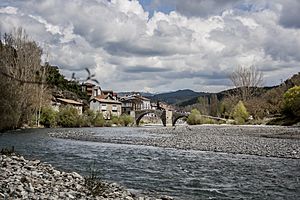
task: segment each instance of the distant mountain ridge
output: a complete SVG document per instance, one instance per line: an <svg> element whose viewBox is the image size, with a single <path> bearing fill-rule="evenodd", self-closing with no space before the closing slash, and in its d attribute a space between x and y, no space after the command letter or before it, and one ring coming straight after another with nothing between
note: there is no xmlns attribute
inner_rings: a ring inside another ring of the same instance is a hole
<svg viewBox="0 0 300 200"><path fill-rule="evenodd" d="M134 93L139 93L141 96L148 97L154 96L155 94L147 92L117 92L118 96L120 97L130 95Z"/></svg>
<svg viewBox="0 0 300 200"><path fill-rule="evenodd" d="M149 98L152 102L159 101L166 102L166 103L176 105L191 99L197 97L205 95L209 95L211 93L200 92L196 92L192 90L188 89L183 89L185 90L181 90L163 93L156 94L144 92L137 92L139 93L143 96ZM133 92L120 92L119 91L118 96L124 96L129 95Z"/></svg>
<svg viewBox="0 0 300 200"><path fill-rule="evenodd" d="M193 98L209 94L210 93L200 92L196 92L192 90L188 89L183 89L185 90L180 90L172 92L157 94L150 97L151 100L154 101L161 101L165 102L169 104L176 104L176 105Z"/></svg>

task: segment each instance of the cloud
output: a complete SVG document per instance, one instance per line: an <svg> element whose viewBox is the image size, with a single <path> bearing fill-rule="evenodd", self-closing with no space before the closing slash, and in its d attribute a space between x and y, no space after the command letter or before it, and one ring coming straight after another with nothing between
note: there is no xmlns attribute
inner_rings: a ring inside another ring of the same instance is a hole
<svg viewBox="0 0 300 200"><path fill-rule="evenodd" d="M144 66L136 66L132 67L122 67L121 71L128 73L152 73L163 72L167 72L171 70L171 69L164 68L160 68Z"/></svg>
<svg viewBox="0 0 300 200"><path fill-rule="evenodd" d="M152 6L155 7L163 7L169 5L173 5L178 13L190 17L206 17L216 15L220 15L225 11L233 7L242 1L238 0L189 0L185 0L184 2L180 0L155 0L157 1L153 1Z"/></svg>
<svg viewBox="0 0 300 200"><path fill-rule="evenodd" d="M287 28L300 28L300 6L300 2L296 0L285 0L280 2L282 2L282 9L279 22L280 22L280 24Z"/></svg>
<svg viewBox="0 0 300 200"><path fill-rule="evenodd" d="M204 17L214 15L221 15L222 13L223 12L229 8L231 8L239 1L233 0L224 0L220 1L216 0L187 0L183 3L179 1L176 2L176 10L180 13L187 16L197 16Z"/></svg>
<svg viewBox="0 0 300 200"><path fill-rule="evenodd" d="M18 8L9 6L1 8L0 9L0 13L5 14L17 14Z"/></svg>
<svg viewBox="0 0 300 200"><path fill-rule="evenodd" d="M15 27L21 26L26 29L31 38L37 41L49 54L49 63L60 66L66 77L74 71L79 75L84 75L79 71L87 67L96 75L102 87L119 91L126 90L136 90L167 91L188 88L196 90L214 91L230 87L227 76L239 65L255 65L265 73L267 85L275 84L299 71L300 59L300 32L298 20L299 3L295 0L256 0L252 1L246 0L189 0L185 1L173 0L153 0L152 4L142 5L138 0L86 0L48 0L40 1L36 0L18 1L3 0L0 4L0 32L9 32ZM151 8L151 14L143 8Z"/></svg>

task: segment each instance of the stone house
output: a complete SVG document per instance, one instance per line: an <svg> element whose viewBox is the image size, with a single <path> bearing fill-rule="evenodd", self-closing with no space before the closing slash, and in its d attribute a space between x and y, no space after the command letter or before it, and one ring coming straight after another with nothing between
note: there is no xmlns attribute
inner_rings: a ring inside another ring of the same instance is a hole
<svg viewBox="0 0 300 200"><path fill-rule="evenodd" d="M85 83L83 83L81 87L81 88L84 93L85 91L88 97L89 97L101 95L102 93L101 87L91 83L87 82Z"/></svg>
<svg viewBox="0 0 300 200"><path fill-rule="evenodd" d="M146 110L151 109L151 106L150 99L144 97L137 93L134 94L130 95L129 95L122 97L119 99L122 103L122 113L129 114L130 114L130 111Z"/></svg>
<svg viewBox="0 0 300 200"><path fill-rule="evenodd" d="M120 101L116 100L110 95L98 95L100 96L91 97L90 101L89 99L90 109L94 111L94 112L98 112L102 113L104 118L107 119L111 119L112 116L116 116L119 117L122 113L121 107L122 103Z"/></svg>
<svg viewBox="0 0 300 200"><path fill-rule="evenodd" d="M59 111L60 108L64 106L70 106L77 109L79 115L80 113L80 116L83 112L83 106L84 104L80 102L70 99L61 98L57 98L53 97L51 101L51 105L52 107L55 111Z"/></svg>

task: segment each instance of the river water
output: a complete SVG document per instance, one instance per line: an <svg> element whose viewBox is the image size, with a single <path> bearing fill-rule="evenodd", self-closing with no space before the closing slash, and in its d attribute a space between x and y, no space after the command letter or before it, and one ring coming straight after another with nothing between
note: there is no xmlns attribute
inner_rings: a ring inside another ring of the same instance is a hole
<svg viewBox="0 0 300 200"><path fill-rule="evenodd" d="M59 169L67 171L76 171L82 174L87 174L91 165L98 170L101 179L117 182L132 190L150 195L167 195L186 200L207 199L300 199L300 159L287 159L223 153L171 149L146 146L91 142L62 139L48 137L49 132L72 130L73 131L92 131L102 137L124 137L128 139L136 137L164 137L158 134L145 134L138 128L90 128L88 129L35 129L11 132L0 135L0 148L14 146L17 152L30 159L35 158L51 164Z"/></svg>

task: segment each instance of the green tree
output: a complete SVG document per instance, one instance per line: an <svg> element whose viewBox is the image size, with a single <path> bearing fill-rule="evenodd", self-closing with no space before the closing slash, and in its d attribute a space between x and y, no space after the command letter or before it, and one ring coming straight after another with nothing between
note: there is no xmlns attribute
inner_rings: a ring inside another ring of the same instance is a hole
<svg viewBox="0 0 300 200"><path fill-rule="evenodd" d="M212 94L210 98L210 115L214 116L218 116L219 112L220 112L219 109L220 105L219 107L219 102L216 94Z"/></svg>
<svg viewBox="0 0 300 200"><path fill-rule="evenodd" d="M209 102L209 101L208 97L204 96L203 97L199 97L198 99L199 109L202 114L209 114L210 107Z"/></svg>
<svg viewBox="0 0 300 200"><path fill-rule="evenodd" d="M59 125L63 127L75 127L79 126L79 121L77 120L81 118L80 117L78 113L77 109L71 106L66 106L62 108L61 108L59 113L58 116L58 125Z"/></svg>
<svg viewBox="0 0 300 200"><path fill-rule="evenodd" d="M45 66L47 78L46 81L50 86L54 86L63 91L68 91L72 92L78 96L79 98L88 100L89 99L86 93L82 91L81 84L77 81L72 80L68 80L62 75L61 75L57 66L52 66L48 63L46 63Z"/></svg>
<svg viewBox="0 0 300 200"><path fill-rule="evenodd" d="M96 127L103 127L105 124L105 120L102 113L101 112L97 112L95 117L93 121L93 125Z"/></svg>
<svg viewBox="0 0 300 200"><path fill-rule="evenodd" d="M43 107L42 109L40 122L42 122L40 123L46 127L50 128L51 127L55 127L57 124L57 114L58 114L53 108L49 107Z"/></svg>
<svg viewBox="0 0 300 200"><path fill-rule="evenodd" d="M119 117L115 116L111 116L111 120L110 118L111 124L120 125L120 121Z"/></svg>
<svg viewBox="0 0 300 200"><path fill-rule="evenodd" d="M85 110L83 114L80 116L79 117L79 122L78 124L82 127L89 127L94 126L94 120L96 116L96 115L92 110L88 109L86 110Z"/></svg>
<svg viewBox="0 0 300 200"><path fill-rule="evenodd" d="M132 117L129 115L123 114L125 115L121 115L120 117L120 121L121 125L126 126L133 124L134 121Z"/></svg>
<svg viewBox="0 0 300 200"><path fill-rule="evenodd" d="M201 122L201 116L200 112L196 109L193 109L188 117L187 122L189 125L193 125L200 124Z"/></svg>
<svg viewBox="0 0 300 200"><path fill-rule="evenodd" d="M300 86L295 86L291 88L284 94L284 112L286 115L290 115L298 117L300 117Z"/></svg>
<svg viewBox="0 0 300 200"><path fill-rule="evenodd" d="M244 124L245 122L249 117L249 112L248 114L247 110L242 101L239 101L234 108L233 107L232 113L231 115L238 125L239 124Z"/></svg>

